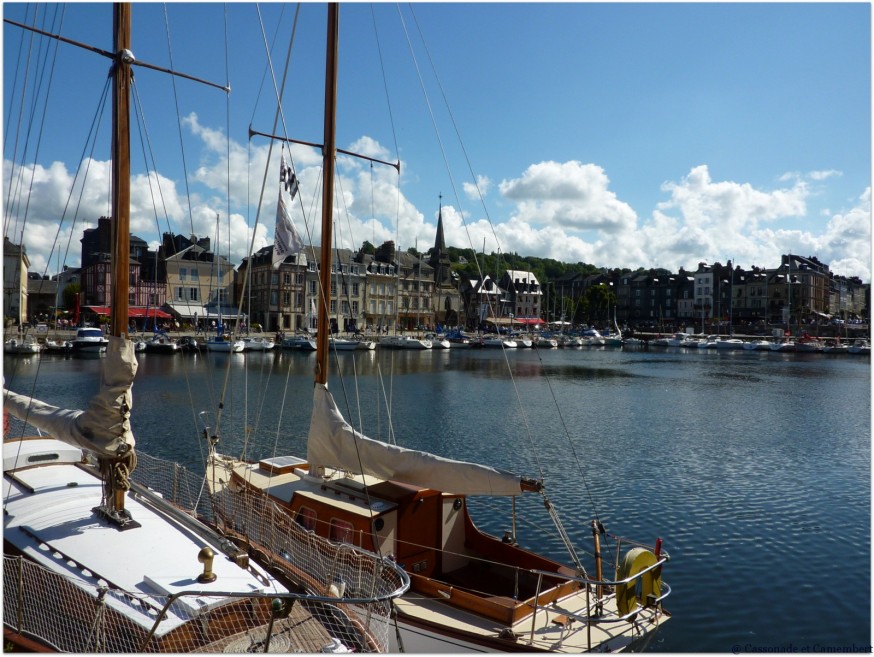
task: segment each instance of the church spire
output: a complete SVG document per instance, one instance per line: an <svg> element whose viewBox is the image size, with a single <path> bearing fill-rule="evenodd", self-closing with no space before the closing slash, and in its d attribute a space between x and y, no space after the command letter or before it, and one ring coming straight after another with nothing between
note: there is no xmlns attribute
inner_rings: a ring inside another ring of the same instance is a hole
<svg viewBox="0 0 874 657"><path fill-rule="evenodd" d="M428 264L434 269L434 281L438 286L451 285L451 264L445 243L442 213L442 194L439 194L439 200L438 221L434 248L429 259Z"/></svg>

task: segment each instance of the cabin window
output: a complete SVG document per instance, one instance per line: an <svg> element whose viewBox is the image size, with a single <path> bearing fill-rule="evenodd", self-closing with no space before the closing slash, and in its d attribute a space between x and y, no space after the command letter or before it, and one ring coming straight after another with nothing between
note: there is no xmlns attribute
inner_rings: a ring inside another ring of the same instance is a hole
<svg viewBox="0 0 874 657"><path fill-rule="evenodd" d="M296 518L296 522L302 527L307 530L314 531L315 529L317 517L316 511L308 507L301 507L298 512Z"/></svg>
<svg viewBox="0 0 874 657"><path fill-rule="evenodd" d="M330 524L330 540L342 543L352 544L353 530L353 525L348 521L332 518Z"/></svg>

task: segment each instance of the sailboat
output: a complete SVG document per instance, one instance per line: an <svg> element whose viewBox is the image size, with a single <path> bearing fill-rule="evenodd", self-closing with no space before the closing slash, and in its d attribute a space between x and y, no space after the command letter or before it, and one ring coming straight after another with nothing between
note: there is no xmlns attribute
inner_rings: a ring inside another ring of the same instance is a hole
<svg viewBox="0 0 874 657"><path fill-rule="evenodd" d="M3 387L4 411L22 421L21 435L3 437L4 552L3 593L4 643L7 650L54 652L341 652L385 650L390 601L409 587L405 573L389 561L364 552L342 549L312 536L302 536L275 518L279 511L271 505L244 509L253 531L243 539L223 534L204 522L215 513L211 503L231 504L218 492L211 498L203 496L203 477L137 451L131 422L133 385L137 369L133 343L128 337L130 178L128 97L131 74L131 5L119 4L114 8L114 42L112 76L114 84L112 194L114 228L111 331L98 390L85 411L58 408ZM281 540L264 536L259 527L281 530ZM29 426L40 435L24 435Z"/></svg>
<svg viewBox="0 0 874 657"><path fill-rule="evenodd" d="M557 520L555 509L546 497L542 482L488 466L445 458L368 438L348 424L328 387L328 309L330 305L331 248L337 76L336 4L328 10L333 19L329 35L323 163L318 345L312 408L305 458L293 455L271 456L253 462L213 450L206 472L211 487L251 501L274 501L295 525L314 535L387 556L404 568L411 582L409 591L394 600L398 630L391 651L423 652L500 651L610 652L631 648L648 639L671 616L661 605L671 591L661 574L669 558L659 539L649 546L609 535L598 520L592 522L595 561L593 573L586 570L563 527L557 522L574 565L565 565L517 544L514 530L499 538L477 529L468 510L469 496L515 497L525 494L542 494L548 515ZM226 527L244 526L246 517L219 509L219 520ZM602 556L601 541L615 541L613 556Z"/></svg>

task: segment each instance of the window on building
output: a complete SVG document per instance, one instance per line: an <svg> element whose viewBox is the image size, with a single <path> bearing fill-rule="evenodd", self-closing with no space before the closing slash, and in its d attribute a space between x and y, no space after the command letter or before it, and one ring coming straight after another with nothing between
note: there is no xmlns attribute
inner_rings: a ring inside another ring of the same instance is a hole
<svg viewBox="0 0 874 657"><path fill-rule="evenodd" d="M184 267L179 269L179 275L180 281L184 282L187 278L188 272L187 268L184 268Z"/></svg>

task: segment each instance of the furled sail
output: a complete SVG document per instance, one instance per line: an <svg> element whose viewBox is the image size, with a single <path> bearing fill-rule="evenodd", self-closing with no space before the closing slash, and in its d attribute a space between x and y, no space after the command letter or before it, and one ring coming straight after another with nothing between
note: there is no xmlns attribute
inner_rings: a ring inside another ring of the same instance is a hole
<svg viewBox="0 0 874 657"><path fill-rule="evenodd" d="M102 457L113 458L129 452L136 444L130 425L130 412L132 404L131 388L137 368L133 343L125 339L110 336L106 356L103 363L100 390L92 399L87 410L71 410L55 407L27 396L3 389L4 409L17 418L27 422L39 430L62 441L92 452Z"/></svg>
<svg viewBox="0 0 874 657"><path fill-rule="evenodd" d="M344 469L353 472L459 494L501 496L519 495L522 491L522 480L520 476L484 465L448 459L424 452L412 450L371 439L354 430L344 419L326 385L315 384L314 403L308 439L307 459L313 473L322 466Z"/></svg>

